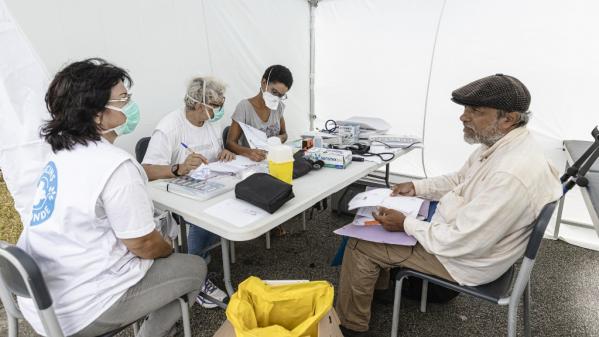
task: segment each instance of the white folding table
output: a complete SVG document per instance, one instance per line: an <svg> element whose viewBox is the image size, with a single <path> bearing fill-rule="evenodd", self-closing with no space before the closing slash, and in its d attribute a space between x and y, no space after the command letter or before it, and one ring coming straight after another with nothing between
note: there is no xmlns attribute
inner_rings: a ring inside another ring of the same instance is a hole
<svg viewBox="0 0 599 337"><path fill-rule="evenodd" d="M325 198L388 164L389 163L362 162L352 162L346 169L323 168L293 180L293 190L295 197L286 203L274 213L242 228L205 213L205 209L226 199L235 198L234 190L205 201L199 201L166 191L164 181L156 181L149 184L149 194L156 206L161 209L171 211L181 216L188 222L220 236L221 241L224 281L228 294L232 295L234 291L231 279L230 266L230 241L245 241L254 239L266 233ZM410 149L396 151L395 159L409 152ZM388 179L388 165L385 177Z"/></svg>

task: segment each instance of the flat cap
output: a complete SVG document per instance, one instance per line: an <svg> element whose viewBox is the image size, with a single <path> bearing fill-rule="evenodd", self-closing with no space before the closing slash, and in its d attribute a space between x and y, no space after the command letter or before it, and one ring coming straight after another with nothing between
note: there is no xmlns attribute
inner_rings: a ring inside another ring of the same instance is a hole
<svg viewBox="0 0 599 337"><path fill-rule="evenodd" d="M514 77L502 74L495 74L497 75L488 76L470 83L452 92L452 101L458 104L463 105L494 108L506 111L528 112L531 99L530 93L524 84Z"/></svg>

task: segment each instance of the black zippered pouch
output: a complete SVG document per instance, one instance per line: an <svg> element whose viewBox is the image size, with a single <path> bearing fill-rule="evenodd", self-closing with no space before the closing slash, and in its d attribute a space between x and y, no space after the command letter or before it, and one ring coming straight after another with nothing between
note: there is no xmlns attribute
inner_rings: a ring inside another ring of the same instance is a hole
<svg viewBox="0 0 599 337"><path fill-rule="evenodd" d="M282 181L266 173L256 173L251 175L244 180L236 184L235 189L236 198L246 201L253 205L265 210L271 214L278 210L283 204L294 197L292 189L292 185Z"/></svg>

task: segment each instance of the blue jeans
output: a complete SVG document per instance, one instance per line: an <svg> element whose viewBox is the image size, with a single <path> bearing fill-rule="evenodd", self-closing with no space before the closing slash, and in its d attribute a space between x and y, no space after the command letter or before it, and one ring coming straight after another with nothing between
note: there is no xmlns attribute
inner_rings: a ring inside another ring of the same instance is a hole
<svg viewBox="0 0 599 337"><path fill-rule="evenodd" d="M209 254L208 247L216 243L220 240L219 236L199 227L189 223L189 231L187 239L188 243L188 253L190 254L197 255L203 258L207 258Z"/></svg>
<svg viewBox="0 0 599 337"><path fill-rule="evenodd" d="M338 250L331 263L331 266L340 266L343 260L344 251L349 238L345 236L342 236L342 240L338 249ZM438 203L438 201L430 201L430 204L427 217L424 221L430 221L432 218L436 210Z"/></svg>

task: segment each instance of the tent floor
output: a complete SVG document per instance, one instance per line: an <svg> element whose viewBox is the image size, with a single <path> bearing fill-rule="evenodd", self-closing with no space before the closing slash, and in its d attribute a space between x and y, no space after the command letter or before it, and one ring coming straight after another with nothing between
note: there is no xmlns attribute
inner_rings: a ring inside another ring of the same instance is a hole
<svg viewBox="0 0 599 337"><path fill-rule="evenodd" d="M533 336L599 336L599 252L570 245L561 241L544 240L533 275L533 301L531 317ZM338 278L338 268L330 267L329 263L336 250L340 238L331 231L351 221L351 217L335 215L326 210L308 222L308 231L301 232L301 216L292 219L284 226L289 233L285 238L272 238L272 249L268 252L264 247L264 237L252 241L236 243L237 262L231 267L235 285L252 274L265 279L295 279L328 280L336 285ZM507 307L500 307L462 295L447 304L429 304L427 313L418 312L418 302L407 300L402 301L400 323L400 336L504 336L507 325ZM192 329L194 336L210 337L225 319L224 311L217 309L205 310L196 305L192 310ZM392 304L374 303L371 325L371 336L390 336ZM221 252L217 249L213 253L210 269L215 272L214 281L222 287ZM5 312L0 310L0 335L7 335ZM26 323L21 323L21 336L31 336L35 335ZM129 328L120 336L131 336L133 332Z"/></svg>

